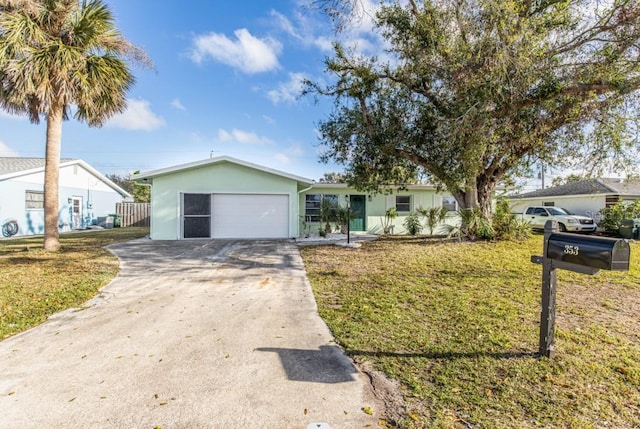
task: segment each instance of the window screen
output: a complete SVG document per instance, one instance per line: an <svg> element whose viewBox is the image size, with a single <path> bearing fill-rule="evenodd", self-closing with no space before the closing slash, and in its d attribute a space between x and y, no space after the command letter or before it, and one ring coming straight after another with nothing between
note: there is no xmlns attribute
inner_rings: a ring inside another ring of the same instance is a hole
<svg viewBox="0 0 640 429"><path fill-rule="evenodd" d="M211 194L183 194L183 238L209 238L211 235Z"/></svg>
<svg viewBox="0 0 640 429"><path fill-rule="evenodd" d="M411 210L411 197L409 196L396 196L396 211L399 212L410 212Z"/></svg>

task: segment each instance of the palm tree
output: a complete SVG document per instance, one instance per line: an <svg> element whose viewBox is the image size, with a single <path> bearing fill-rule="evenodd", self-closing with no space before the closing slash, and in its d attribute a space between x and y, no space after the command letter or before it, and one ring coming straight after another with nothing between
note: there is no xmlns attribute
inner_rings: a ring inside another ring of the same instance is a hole
<svg viewBox="0 0 640 429"><path fill-rule="evenodd" d="M136 81L127 63L151 64L145 53L123 37L116 27L110 9L100 0L0 0L0 106L10 113L27 115L32 123L38 123L42 117L46 120L45 180L44 187L45 232L44 249L54 251L59 249L58 215L59 199L58 195L62 124L72 110L75 118L92 126L101 126L111 116L126 109L126 93Z"/></svg>

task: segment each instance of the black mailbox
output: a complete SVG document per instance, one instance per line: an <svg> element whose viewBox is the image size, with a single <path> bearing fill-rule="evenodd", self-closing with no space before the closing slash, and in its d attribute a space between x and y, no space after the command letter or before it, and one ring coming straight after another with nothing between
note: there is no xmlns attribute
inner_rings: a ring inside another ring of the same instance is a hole
<svg viewBox="0 0 640 429"><path fill-rule="evenodd" d="M630 249L628 242L623 239L585 236L566 233L550 233L545 257L555 261L600 269L611 270L624 271L629 269Z"/></svg>

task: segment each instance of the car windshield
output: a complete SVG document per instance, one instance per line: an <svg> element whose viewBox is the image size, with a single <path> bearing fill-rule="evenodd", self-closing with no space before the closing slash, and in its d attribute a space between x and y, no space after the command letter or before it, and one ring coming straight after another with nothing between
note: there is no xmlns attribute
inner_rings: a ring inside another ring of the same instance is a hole
<svg viewBox="0 0 640 429"><path fill-rule="evenodd" d="M575 215L577 214L565 208L560 209L564 211L568 214L571 215Z"/></svg>
<svg viewBox="0 0 640 429"><path fill-rule="evenodd" d="M561 208L551 207L547 207L548 210L551 215L566 215L568 214L565 210Z"/></svg>

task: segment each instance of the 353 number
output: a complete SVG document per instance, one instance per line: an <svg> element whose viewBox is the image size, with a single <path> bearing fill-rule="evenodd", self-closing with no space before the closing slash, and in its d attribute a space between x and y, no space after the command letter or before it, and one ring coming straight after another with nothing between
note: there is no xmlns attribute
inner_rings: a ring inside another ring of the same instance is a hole
<svg viewBox="0 0 640 429"><path fill-rule="evenodd" d="M564 254L573 255L579 255L579 250L580 250L579 246L569 245L565 245L564 248Z"/></svg>

